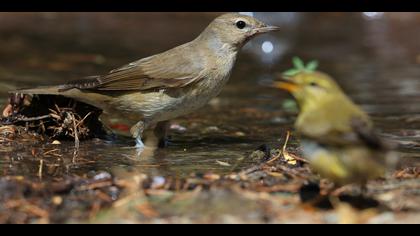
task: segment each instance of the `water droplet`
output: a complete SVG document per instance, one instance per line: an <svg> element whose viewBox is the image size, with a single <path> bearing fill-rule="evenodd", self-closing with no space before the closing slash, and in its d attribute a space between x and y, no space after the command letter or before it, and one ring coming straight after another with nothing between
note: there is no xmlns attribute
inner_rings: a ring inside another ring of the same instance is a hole
<svg viewBox="0 0 420 236"><path fill-rule="evenodd" d="M273 51L274 47L272 43L273 42L268 41L264 41L266 42L263 42L262 47L263 52L267 54L271 53Z"/></svg>

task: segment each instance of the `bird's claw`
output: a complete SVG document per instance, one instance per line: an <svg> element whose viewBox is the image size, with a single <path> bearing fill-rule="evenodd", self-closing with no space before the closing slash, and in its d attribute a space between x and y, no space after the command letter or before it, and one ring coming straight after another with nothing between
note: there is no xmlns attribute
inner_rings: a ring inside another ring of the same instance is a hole
<svg viewBox="0 0 420 236"><path fill-rule="evenodd" d="M136 138L136 147L135 145L136 149L144 149L145 146L141 139L142 138Z"/></svg>

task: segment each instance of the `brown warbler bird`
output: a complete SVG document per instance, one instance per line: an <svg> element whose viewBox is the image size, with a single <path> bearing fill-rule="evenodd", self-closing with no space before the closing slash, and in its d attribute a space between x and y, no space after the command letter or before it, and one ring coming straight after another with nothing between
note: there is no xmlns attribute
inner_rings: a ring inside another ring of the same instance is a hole
<svg viewBox="0 0 420 236"><path fill-rule="evenodd" d="M308 160L311 167L323 177L331 180L338 186L356 182L364 186L369 179L383 177L387 169L395 163L395 153L390 151L389 144L385 144L374 132L372 122L367 114L350 100L334 80L326 74L315 70L318 64L314 61L305 65L300 59L294 58L295 68L283 73L284 82L275 82L275 87L289 91L297 101L300 111L295 124L295 128L302 138L301 146L304 157Z"/></svg>
<svg viewBox="0 0 420 236"><path fill-rule="evenodd" d="M233 13L226 13L213 20L205 30L194 40L159 54L144 58L111 71L107 74L89 77L84 79L70 82L62 85L14 91L14 93L31 94L41 94L62 95L94 106L102 109L104 115L117 116L122 118L132 126L130 133L136 139L137 147L143 148L142 135L144 130L154 128L155 138L164 138L166 134L166 128L169 120L189 113L205 105L212 98L218 95L225 84L228 80L237 57L238 52L245 43L253 37L260 34L278 30L278 27L269 26L252 17Z"/></svg>

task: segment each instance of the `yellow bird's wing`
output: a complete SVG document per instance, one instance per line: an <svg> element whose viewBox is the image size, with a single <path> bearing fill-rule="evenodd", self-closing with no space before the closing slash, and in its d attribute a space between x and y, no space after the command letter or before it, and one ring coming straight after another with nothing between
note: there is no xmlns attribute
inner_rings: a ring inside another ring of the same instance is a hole
<svg viewBox="0 0 420 236"><path fill-rule="evenodd" d="M331 145L366 145L372 148L382 148L383 145L380 139L375 132L371 121L368 115L346 97L335 97L329 100L326 100L311 109L301 112L296 123L297 130L304 136L312 139L322 144Z"/></svg>

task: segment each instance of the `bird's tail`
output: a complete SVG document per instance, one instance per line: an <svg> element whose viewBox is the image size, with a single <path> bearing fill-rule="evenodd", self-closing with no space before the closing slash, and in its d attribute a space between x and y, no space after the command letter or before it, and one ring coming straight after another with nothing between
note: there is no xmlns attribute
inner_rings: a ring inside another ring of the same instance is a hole
<svg viewBox="0 0 420 236"><path fill-rule="evenodd" d="M18 89L20 90L9 91L10 94L14 94L18 93L19 94L38 95L56 95L61 94L60 87L58 86L41 86L43 87L39 87L28 89Z"/></svg>

